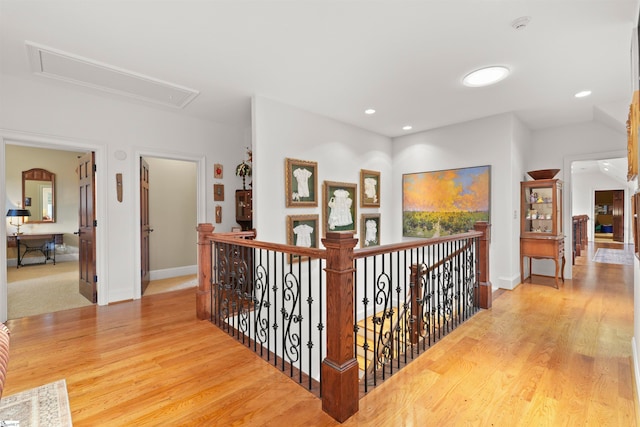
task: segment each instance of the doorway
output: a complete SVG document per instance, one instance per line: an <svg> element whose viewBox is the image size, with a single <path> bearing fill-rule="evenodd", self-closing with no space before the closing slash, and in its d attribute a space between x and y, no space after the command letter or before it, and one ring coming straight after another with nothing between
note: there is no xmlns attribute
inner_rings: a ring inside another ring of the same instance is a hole
<svg viewBox="0 0 640 427"><path fill-rule="evenodd" d="M196 228L198 220L198 163L190 159L180 159L145 155L140 157L140 195L139 200L140 230L140 292L143 296L196 285L197 263Z"/></svg>
<svg viewBox="0 0 640 427"><path fill-rule="evenodd" d="M594 241L599 242L613 242L624 243L624 190L616 189L618 190L598 190L594 191L594 210L593 214L594 222Z"/></svg>
<svg viewBox="0 0 640 427"><path fill-rule="evenodd" d="M54 141L49 138L25 136L16 133L10 137L6 134L0 135L3 142L4 191L7 205L19 205L22 201L21 171L31 169L35 166L55 172L55 221L27 222L19 231L30 234L54 233L63 236L62 241L56 241L55 264L50 260L43 264L16 268L17 259L15 249L6 249L6 267L4 273L0 275L0 313L4 318L14 318L47 313L92 304L79 293L78 243L77 239L79 203L78 194L78 156L88 152L98 151L97 157L102 158L103 154L98 148L64 141ZM27 304L21 303L15 289L23 291L27 282L30 287ZM94 266L101 264L97 255L92 262ZM96 216L103 218L104 212L96 210ZM18 280L21 284L17 288L10 285ZM53 282L63 290L53 290ZM95 246L97 253L101 252L99 244ZM4 233L12 233L10 226Z"/></svg>

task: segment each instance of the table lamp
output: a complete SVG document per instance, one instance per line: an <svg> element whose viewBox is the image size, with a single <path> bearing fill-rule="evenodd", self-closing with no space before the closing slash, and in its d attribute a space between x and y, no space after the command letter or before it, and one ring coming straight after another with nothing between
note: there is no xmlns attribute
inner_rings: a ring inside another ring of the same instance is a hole
<svg viewBox="0 0 640 427"><path fill-rule="evenodd" d="M19 222L24 222L23 218L26 216L31 216L30 210L26 209L9 209L6 215L6 216L11 218L10 221L10 225L12 225L17 227L16 235L20 235L20 226L23 225ZM12 220L14 217L19 217L17 225L13 223Z"/></svg>

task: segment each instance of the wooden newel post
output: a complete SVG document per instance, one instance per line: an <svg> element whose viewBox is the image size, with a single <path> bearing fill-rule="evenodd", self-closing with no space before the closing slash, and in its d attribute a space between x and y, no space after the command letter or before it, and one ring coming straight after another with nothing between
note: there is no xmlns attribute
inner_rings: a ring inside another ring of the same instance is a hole
<svg viewBox="0 0 640 427"><path fill-rule="evenodd" d="M322 409L339 422L343 422L359 410L359 368L354 352L354 333L353 250L358 240L353 237L353 233L335 232L328 232L326 238L322 239L327 254L326 275L327 284L326 303L327 310L326 317L327 354L322 363L321 372L322 386Z"/></svg>
<svg viewBox="0 0 640 427"><path fill-rule="evenodd" d="M211 223L202 223L197 226L198 236L198 286L196 292L196 312L198 320L211 320L211 296L212 246L209 240L209 235L213 233L214 227Z"/></svg>
<svg viewBox="0 0 640 427"><path fill-rule="evenodd" d="M489 270L490 260L489 254L491 235L490 236L491 225L485 221L479 221L474 224L474 230L482 232L483 234L479 239L477 245L477 251L479 274L479 304L480 308L487 309L491 308L492 304L492 286L490 280Z"/></svg>

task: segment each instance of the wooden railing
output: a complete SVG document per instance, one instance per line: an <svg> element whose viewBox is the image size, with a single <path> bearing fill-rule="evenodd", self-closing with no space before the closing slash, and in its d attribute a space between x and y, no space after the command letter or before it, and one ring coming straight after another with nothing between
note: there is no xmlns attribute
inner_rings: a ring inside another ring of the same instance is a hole
<svg viewBox="0 0 640 427"><path fill-rule="evenodd" d="M572 263L575 264L576 257L581 256L583 250L586 250L588 243L588 223L589 217L586 215L578 215L572 217L573 231L572 259Z"/></svg>
<svg viewBox="0 0 640 427"><path fill-rule="evenodd" d="M409 359L436 341L430 332L442 335L462 322L480 308L491 307L491 285L488 279L490 227L487 223L477 223L474 231L458 235L355 250L357 241L351 233L329 232L322 242L325 249L306 248L258 241L252 232L234 233L215 233L212 224L199 224L199 267L196 311L199 319L210 320L321 397L323 410L341 423L357 411L363 382L367 388L368 380L361 381L362 371L358 363L358 324L380 308L394 329L371 354L379 355L381 350L390 357L377 359L383 374L395 356ZM400 348L400 329L415 337ZM404 329L399 326L399 318L407 319Z"/></svg>

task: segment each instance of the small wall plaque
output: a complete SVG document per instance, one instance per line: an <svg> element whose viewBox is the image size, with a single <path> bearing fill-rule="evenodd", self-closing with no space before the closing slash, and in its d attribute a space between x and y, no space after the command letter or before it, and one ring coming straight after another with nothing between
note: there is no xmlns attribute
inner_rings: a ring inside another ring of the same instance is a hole
<svg viewBox="0 0 640 427"><path fill-rule="evenodd" d="M221 164L214 164L214 178L217 179L222 179L223 177L223 165Z"/></svg>
<svg viewBox="0 0 640 427"><path fill-rule="evenodd" d="M214 192L214 201L224 201L224 185L222 184L214 184L213 188Z"/></svg>

